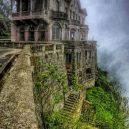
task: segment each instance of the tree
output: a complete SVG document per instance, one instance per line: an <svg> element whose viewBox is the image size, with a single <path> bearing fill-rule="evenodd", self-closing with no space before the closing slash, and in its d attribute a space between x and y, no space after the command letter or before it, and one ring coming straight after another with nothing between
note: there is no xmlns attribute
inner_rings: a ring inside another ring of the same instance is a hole
<svg viewBox="0 0 129 129"><path fill-rule="evenodd" d="M10 33L10 18L9 20L11 7L10 1L6 0L0 0L0 27L1 29L0 34L0 38L7 37L5 38L9 37Z"/></svg>

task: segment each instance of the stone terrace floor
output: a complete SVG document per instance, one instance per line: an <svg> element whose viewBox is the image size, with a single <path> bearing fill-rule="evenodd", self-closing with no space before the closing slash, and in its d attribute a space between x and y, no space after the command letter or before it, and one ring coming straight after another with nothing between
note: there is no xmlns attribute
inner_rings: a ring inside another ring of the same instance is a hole
<svg viewBox="0 0 129 129"><path fill-rule="evenodd" d="M20 52L21 50L20 49L16 49L6 48L0 47L0 72L3 65L4 64L9 60L11 56L15 54Z"/></svg>

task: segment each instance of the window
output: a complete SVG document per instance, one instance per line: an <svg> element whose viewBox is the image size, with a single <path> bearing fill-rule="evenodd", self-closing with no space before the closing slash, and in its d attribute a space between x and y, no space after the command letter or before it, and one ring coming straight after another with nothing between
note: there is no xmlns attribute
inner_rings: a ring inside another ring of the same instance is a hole
<svg viewBox="0 0 129 129"><path fill-rule="evenodd" d="M54 24L52 27L52 39L55 40L61 40L61 35L62 37L61 32L61 28L59 24Z"/></svg>
<svg viewBox="0 0 129 129"><path fill-rule="evenodd" d="M88 53L86 49L85 54L85 59L88 59Z"/></svg>
<svg viewBox="0 0 129 129"><path fill-rule="evenodd" d="M29 0L22 0L22 11L29 11Z"/></svg>
<svg viewBox="0 0 129 129"><path fill-rule="evenodd" d="M93 52L89 51L89 58L92 58L92 53Z"/></svg>
<svg viewBox="0 0 129 129"><path fill-rule="evenodd" d="M67 25L65 25L65 40L68 40L69 38L69 30Z"/></svg>
<svg viewBox="0 0 129 129"><path fill-rule="evenodd" d="M29 29L29 41L34 41L34 27L32 25Z"/></svg>
<svg viewBox="0 0 129 129"><path fill-rule="evenodd" d="M25 31L24 27L21 27L20 30L20 34L19 32L20 36L20 41L25 41Z"/></svg>
<svg viewBox="0 0 129 129"><path fill-rule="evenodd" d="M76 31L75 29L71 29L70 34L70 39L73 40L75 39L75 35Z"/></svg>
<svg viewBox="0 0 129 129"><path fill-rule="evenodd" d="M72 62L72 54L68 53L66 55L66 63L69 64Z"/></svg>
<svg viewBox="0 0 129 129"><path fill-rule="evenodd" d="M55 12L56 11L59 11L59 0L55 0L56 4L55 2L56 8Z"/></svg>
<svg viewBox="0 0 129 129"><path fill-rule="evenodd" d="M39 30L39 39L37 40L42 41L46 40L46 32L47 34L46 30L45 25L41 25L43 26L40 26L38 32Z"/></svg>
<svg viewBox="0 0 129 129"><path fill-rule="evenodd" d="M92 72L91 68L87 68L86 71L87 74L91 74Z"/></svg>

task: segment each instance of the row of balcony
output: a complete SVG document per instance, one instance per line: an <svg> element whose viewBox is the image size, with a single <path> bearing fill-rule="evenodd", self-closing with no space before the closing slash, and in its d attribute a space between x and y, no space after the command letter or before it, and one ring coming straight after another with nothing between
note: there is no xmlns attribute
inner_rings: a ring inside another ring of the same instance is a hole
<svg viewBox="0 0 129 129"><path fill-rule="evenodd" d="M62 19L67 20L68 19L68 15L66 13L62 12L52 11L45 10L43 11L24 11L20 12L12 13L12 19L14 20L19 18L20 19L21 18L22 20L21 16L22 17L26 18L25 17L31 18L31 16L38 16L42 17L47 16L52 18L53 19Z"/></svg>
<svg viewBox="0 0 129 129"><path fill-rule="evenodd" d="M24 11L20 12L12 13L12 20L18 20L27 19L41 17L39 18L49 17L47 18L52 17L50 18L55 19L68 20L68 14L64 12L52 11L45 10L41 11ZM88 28L88 26L87 25L83 25L79 22L81 21L71 19L70 21L69 19L69 23L73 25L82 25L82 27Z"/></svg>

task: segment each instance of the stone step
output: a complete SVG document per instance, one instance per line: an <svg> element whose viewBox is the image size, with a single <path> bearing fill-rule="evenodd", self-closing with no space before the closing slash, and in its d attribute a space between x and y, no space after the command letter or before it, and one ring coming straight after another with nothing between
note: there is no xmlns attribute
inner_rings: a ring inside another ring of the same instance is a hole
<svg viewBox="0 0 129 129"><path fill-rule="evenodd" d="M74 112L74 109L66 108L64 108L64 110L69 112L72 113Z"/></svg>
<svg viewBox="0 0 129 129"><path fill-rule="evenodd" d="M72 98L68 98L67 102L68 101L77 101L79 99Z"/></svg>
<svg viewBox="0 0 129 129"><path fill-rule="evenodd" d="M67 98L78 98L78 95L71 95Z"/></svg>
<svg viewBox="0 0 129 129"><path fill-rule="evenodd" d="M77 109L74 107L76 106L71 106L73 107L66 105L68 106L64 106L64 109L73 110Z"/></svg>
<svg viewBox="0 0 129 129"><path fill-rule="evenodd" d="M79 101L72 101L68 100L64 103L66 104L70 104L73 105L77 103Z"/></svg>

